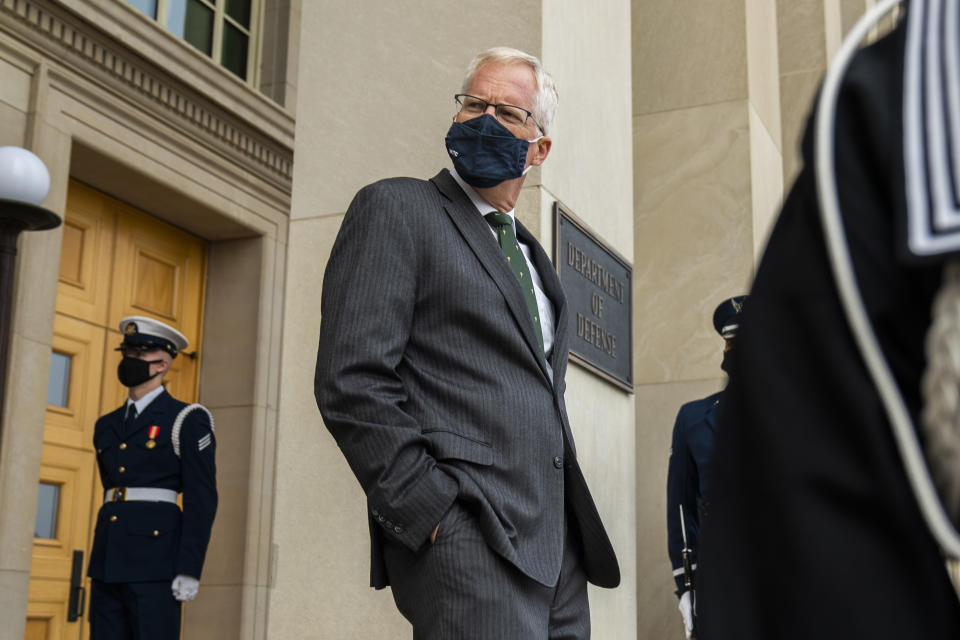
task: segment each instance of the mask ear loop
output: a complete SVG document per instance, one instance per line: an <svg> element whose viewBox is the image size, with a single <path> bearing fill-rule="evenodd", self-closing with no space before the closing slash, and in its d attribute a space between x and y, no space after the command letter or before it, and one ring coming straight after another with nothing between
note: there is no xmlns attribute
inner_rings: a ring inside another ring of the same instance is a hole
<svg viewBox="0 0 960 640"><path fill-rule="evenodd" d="M865 310L852 265L841 217L834 162L834 123L838 94L843 77L860 43L872 28L903 0L884 0L865 14L846 38L826 74L816 112L815 163L817 189L826 246L841 303L856 342L885 409L911 487L926 524L944 555L953 560L960 558L960 537L949 519L937 494L923 456L910 415L882 352ZM910 7L916 10L923 4L922 0L911 0ZM915 23L919 13L912 13L908 19ZM923 25L909 24L911 30Z"/></svg>
<svg viewBox="0 0 960 640"><path fill-rule="evenodd" d="M526 175L534 166L532 164L525 167L521 173L521 177ZM531 140L527 140L528 144L533 144L537 142L545 137L545 135L541 135Z"/></svg>

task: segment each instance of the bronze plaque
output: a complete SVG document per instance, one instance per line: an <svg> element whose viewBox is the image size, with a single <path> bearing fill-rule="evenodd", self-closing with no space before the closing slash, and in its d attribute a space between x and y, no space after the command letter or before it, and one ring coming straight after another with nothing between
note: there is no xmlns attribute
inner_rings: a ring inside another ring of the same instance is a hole
<svg viewBox="0 0 960 640"><path fill-rule="evenodd" d="M557 202L554 206L554 233L555 237L554 262L569 305L570 357L575 362L625 390L633 393L632 356L632 267L630 263L594 233L579 219Z"/></svg>

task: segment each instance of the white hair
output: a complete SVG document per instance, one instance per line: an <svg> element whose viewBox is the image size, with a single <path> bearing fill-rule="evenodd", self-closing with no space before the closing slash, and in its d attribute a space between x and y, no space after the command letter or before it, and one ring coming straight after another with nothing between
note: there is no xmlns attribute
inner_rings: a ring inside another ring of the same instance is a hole
<svg viewBox="0 0 960 640"><path fill-rule="evenodd" d="M462 87L463 93L468 91L478 69L488 64L526 64L534 73L536 88L532 110L533 116L543 133L546 134L555 116L558 102L558 90L552 77L544 69L538 58L517 49L506 47L493 47L477 55L468 66Z"/></svg>

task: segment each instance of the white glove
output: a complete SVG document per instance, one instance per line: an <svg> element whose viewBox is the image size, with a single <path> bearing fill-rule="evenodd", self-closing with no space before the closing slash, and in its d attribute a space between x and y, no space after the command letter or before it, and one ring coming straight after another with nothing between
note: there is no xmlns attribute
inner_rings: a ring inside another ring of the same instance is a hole
<svg viewBox="0 0 960 640"><path fill-rule="evenodd" d="M685 629L686 638L691 638L693 631L693 611L690 591L685 591L682 595L679 602L678 608L683 618Z"/></svg>
<svg viewBox="0 0 960 640"><path fill-rule="evenodd" d="M192 601L196 596L198 592L199 582L197 579L190 576L181 574L176 576L171 584L172 593L175 599L182 602Z"/></svg>

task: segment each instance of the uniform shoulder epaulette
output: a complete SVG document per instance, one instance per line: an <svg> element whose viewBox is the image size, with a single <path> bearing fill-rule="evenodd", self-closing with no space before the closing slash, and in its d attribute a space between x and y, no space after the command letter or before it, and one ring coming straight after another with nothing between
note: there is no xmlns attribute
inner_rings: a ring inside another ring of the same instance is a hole
<svg viewBox="0 0 960 640"><path fill-rule="evenodd" d="M204 406L195 402L183 408L176 417L172 427L171 436L171 441L174 452L177 457L181 457L180 442L180 432L183 423L188 414L195 410L201 410L205 412L209 419L211 432L214 432L214 419L210 411Z"/></svg>
<svg viewBox="0 0 960 640"><path fill-rule="evenodd" d="M907 209L906 232L906 250L915 258L957 258L960 253L960 203L957 198L960 181L960 127L956 117L960 104L960 32L957 28L956 3L928 0L910 0L904 58L903 119L903 146L905 189Z"/></svg>

